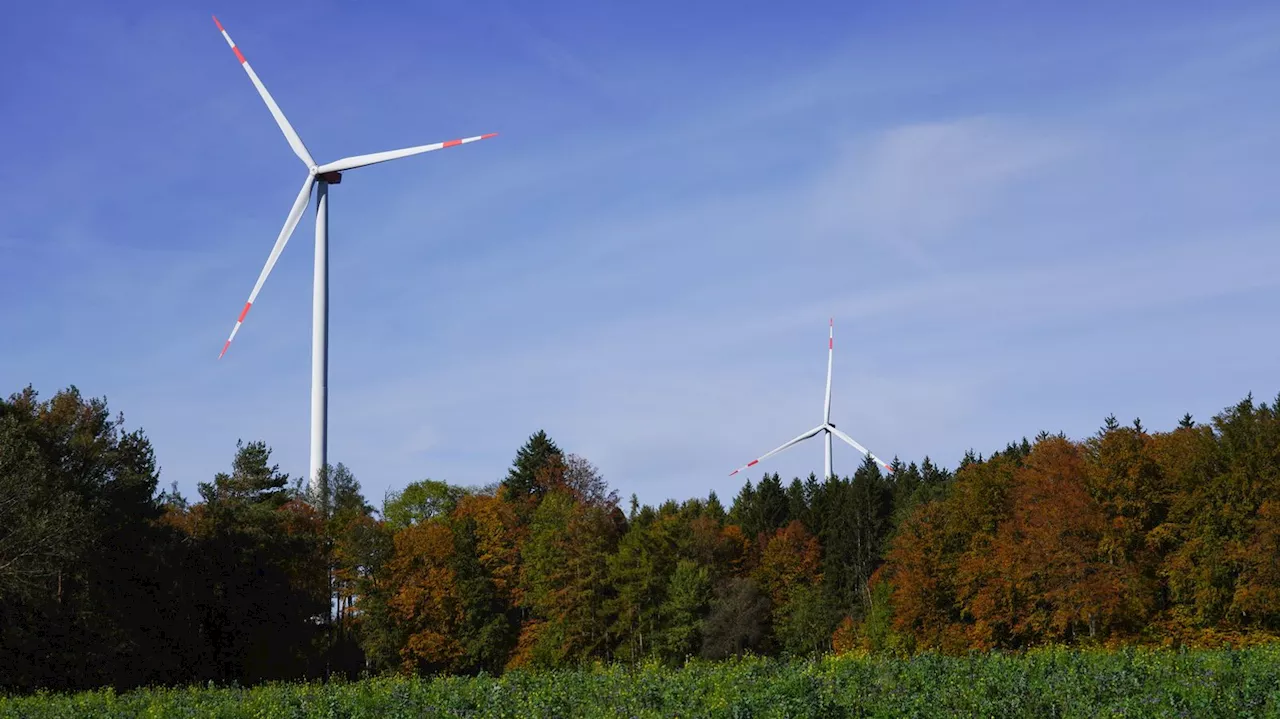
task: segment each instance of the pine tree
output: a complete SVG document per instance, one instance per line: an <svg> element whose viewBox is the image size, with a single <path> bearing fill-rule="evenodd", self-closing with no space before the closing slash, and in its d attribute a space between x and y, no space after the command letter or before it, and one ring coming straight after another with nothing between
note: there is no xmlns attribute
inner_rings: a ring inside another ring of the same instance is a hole
<svg viewBox="0 0 1280 719"><path fill-rule="evenodd" d="M539 473L552 463L563 460L561 451L542 429L528 438L524 446L519 449L507 477L503 483L503 497L508 501L522 501L532 498L536 501L540 501L547 488L539 482Z"/></svg>
<svg viewBox="0 0 1280 719"><path fill-rule="evenodd" d="M927 455L921 463L921 470L922 481L927 485L931 487L940 487L949 481L952 476L951 472L935 465Z"/></svg>
<svg viewBox="0 0 1280 719"><path fill-rule="evenodd" d="M748 523L754 523L752 519L757 512L757 501L756 492L751 481L747 480L735 498L728 513L728 522L741 526L745 533Z"/></svg>
<svg viewBox="0 0 1280 719"><path fill-rule="evenodd" d="M213 483L199 483L198 488L202 499L209 504L224 502L244 503L274 509L289 501L289 476L279 472L279 466L270 464L271 451L264 442L259 441L246 444L242 441L237 441L237 451L230 474L220 473L216 475Z"/></svg>
<svg viewBox="0 0 1280 719"><path fill-rule="evenodd" d="M710 492L706 505L705 515L712 518L718 523L723 524L726 518L726 512L714 490Z"/></svg>
<svg viewBox="0 0 1280 719"><path fill-rule="evenodd" d="M799 478L795 478L788 486L786 493L788 505L788 519L793 520L798 520L808 528L812 530L812 523L809 513L808 504L804 485Z"/></svg>
<svg viewBox="0 0 1280 719"><path fill-rule="evenodd" d="M790 520L788 499L778 474L764 474L756 491L755 511L751 524L744 524L744 528L750 538L761 532L772 532L785 526Z"/></svg>

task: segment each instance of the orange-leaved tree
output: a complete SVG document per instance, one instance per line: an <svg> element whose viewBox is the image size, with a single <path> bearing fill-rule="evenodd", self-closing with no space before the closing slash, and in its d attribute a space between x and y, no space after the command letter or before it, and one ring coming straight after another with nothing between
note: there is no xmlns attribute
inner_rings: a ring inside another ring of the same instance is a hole
<svg viewBox="0 0 1280 719"><path fill-rule="evenodd" d="M406 634L406 641L400 652L404 669L436 671L452 668L464 654L464 648L454 637L463 618L463 606L457 595L454 567L454 534L449 525L439 518L401 529L395 536L395 553L389 564L390 580L395 591L387 603Z"/></svg>
<svg viewBox="0 0 1280 719"><path fill-rule="evenodd" d="M1082 637L1097 638L1110 628L1134 619L1140 612L1136 570L1130 563L1110 557L1102 543L1110 522L1099 503L1088 494L1086 462L1081 447L1058 436L1040 439L1015 474L1010 516L1000 524L985 553L968 552L958 566L958 598L973 621L968 633L974 647L1025 646L1048 641L1066 641Z"/></svg>

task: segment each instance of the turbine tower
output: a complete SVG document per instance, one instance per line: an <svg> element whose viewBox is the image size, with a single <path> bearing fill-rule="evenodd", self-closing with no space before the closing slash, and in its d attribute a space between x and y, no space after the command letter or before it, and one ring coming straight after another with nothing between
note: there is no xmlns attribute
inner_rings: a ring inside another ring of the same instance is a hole
<svg viewBox="0 0 1280 719"><path fill-rule="evenodd" d="M265 103L292 149L305 165L308 173L265 264L218 358L226 353L310 201L313 187L317 198L316 206L313 299L311 413L309 486L315 492L321 471L327 466L327 380L328 358L328 190L330 185L340 183L344 172L366 166L495 137L495 133L388 151L349 157L321 165L316 163L283 113L218 19L214 15L213 20Z"/></svg>
<svg viewBox="0 0 1280 719"><path fill-rule="evenodd" d="M821 433L825 434L825 478L833 477L832 462L832 436L838 437L883 467L889 473L893 472L893 468L831 423L831 404L833 345L833 317L829 323L829 347L824 412L822 424L806 432L730 473L730 477L757 464L763 460L805 440Z"/></svg>

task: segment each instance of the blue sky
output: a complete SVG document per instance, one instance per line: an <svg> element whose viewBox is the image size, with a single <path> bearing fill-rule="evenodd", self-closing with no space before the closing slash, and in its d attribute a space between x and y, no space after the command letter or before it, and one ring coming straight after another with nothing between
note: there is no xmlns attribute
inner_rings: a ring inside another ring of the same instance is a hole
<svg viewBox="0 0 1280 719"><path fill-rule="evenodd" d="M985 453L1043 429L1088 436L1108 413L1164 430L1188 411L1203 420L1247 394L1274 397L1280 344L1270 329L1279 292L1280 181L1280 9L1259 3L1074 3L1054 9L1017 3L539 3L252 3L47 3L11 8L1 36L11 59L0 85L5 162L0 167L1 383L11 392L31 382L46 396L71 383L108 401L155 441L163 478L188 492L230 464L237 438L266 440L285 472L307 471L312 218L307 213L226 358L216 359L305 174L208 16L216 12L319 161L493 131L494 140L348 173L331 194L330 460L350 465L372 499L421 477L478 485L502 477L519 445L537 428L597 464L614 487L648 502L739 490L727 472L820 421L828 316L836 321L833 421L878 454L954 464L968 447ZM818 438L753 468L789 477L822 470ZM860 457L837 444L836 471L851 472Z"/></svg>

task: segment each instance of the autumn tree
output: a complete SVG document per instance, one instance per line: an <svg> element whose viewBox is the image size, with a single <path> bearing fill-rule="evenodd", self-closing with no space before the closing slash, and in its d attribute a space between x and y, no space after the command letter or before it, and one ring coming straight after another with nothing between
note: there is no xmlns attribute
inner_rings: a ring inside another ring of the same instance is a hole
<svg viewBox="0 0 1280 719"><path fill-rule="evenodd" d="M871 579L873 586L880 584L891 587L890 598L893 608L893 626L896 631L914 639L914 644L923 649L957 650L966 644L956 595L955 574L959 548L964 538L948 533L950 508L945 502L927 502L916 508L902 523L889 545L884 564Z"/></svg>
<svg viewBox="0 0 1280 719"><path fill-rule="evenodd" d="M821 548L818 540L796 519L768 540L763 550L760 565L753 577L769 595L775 636L784 648L794 653L806 653L825 644L839 617L821 592Z"/></svg>
<svg viewBox="0 0 1280 719"><path fill-rule="evenodd" d="M1268 502L1280 499L1280 461L1275 448L1280 445L1280 423L1275 408L1264 403L1256 404L1250 396L1213 418L1211 425L1180 428L1163 442L1159 456L1176 494L1169 507L1167 521L1153 532L1155 539L1168 549L1160 572L1167 580L1172 606L1169 613L1172 623L1196 633L1216 626L1245 627L1268 617L1265 612L1259 617L1254 601L1267 595L1267 590L1255 582L1266 575L1265 567L1250 561L1248 548L1266 543L1269 515L1263 511Z"/></svg>
<svg viewBox="0 0 1280 719"><path fill-rule="evenodd" d="M1249 539L1243 543L1237 556L1242 569L1231 602L1233 609L1238 612L1243 622L1255 622L1273 630L1280 630L1280 499L1268 499L1259 507Z"/></svg>
<svg viewBox="0 0 1280 719"><path fill-rule="evenodd" d="M463 607L458 595L454 534L448 523L441 519L433 519L404 528L395 534L395 553L388 567L395 592L387 603L405 632L406 642L399 652L406 670L440 671L453 669L466 652L456 638L457 630L463 619Z"/></svg>
<svg viewBox="0 0 1280 719"><path fill-rule="evenodd" d="M1087 490L1107 519L1098 548L1111 564L1132 567L1143 580L1132 588L1142 593L1141 602L1154 608L1159 598L1159 556L1149 541L1150 532L1166 521L1171 490L1156 458L1153 437L1137 427L1116 427L1087 440L1082 447L1087 460Z"/></svg>
<svg viewBox="0 0 1280 719"><path fill-rule="evenodd" d="M570 454L564 457L563 484L579 502L609 510L616 508L620 500L618 492L610 488L597 467L587 459L579 455Z"/></svg>
<svg viewBox="0 0 1280 719"><path fill-rule="evenodd" d="M1111 555L1105 536L1112 525L1102 504L1089 495L1088 469L1080 446L1060 437L1049 437L1037 442L1017 471L1010 512L983 554L968 553L958 565L958 600L973 619L969 634L975 647L1022 646L1049 641L1070 641L1080 638L1097 639L1112 628L1134 622L1144 611L1134 563Z"/></svg>

